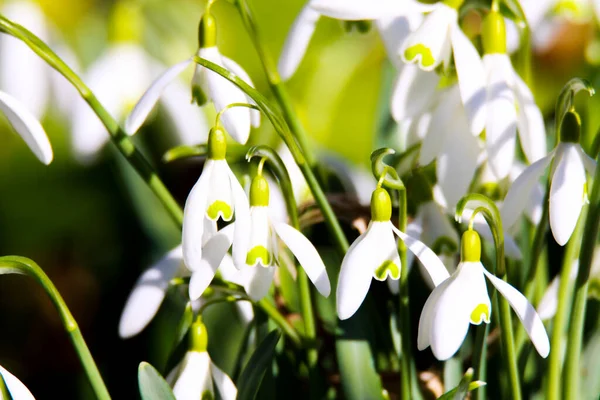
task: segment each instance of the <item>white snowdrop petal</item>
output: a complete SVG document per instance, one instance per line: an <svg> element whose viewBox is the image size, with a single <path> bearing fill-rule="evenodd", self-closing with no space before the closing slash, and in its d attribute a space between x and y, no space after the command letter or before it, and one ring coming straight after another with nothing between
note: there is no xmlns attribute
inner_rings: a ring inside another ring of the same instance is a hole
<svg viewBox="0 0 600 400"><path fill-rule="evenodd" d="M588 155L587 154L581 147L582 146L577 146L577 150L583 163L585 169L588 174L593 178L595 175L596 168L597 164L595 160Z"/></svg>
<svg viewBox="0 0 600 400"><path fill-rule="evenodd" d="M514 78L515 85L514 90L516 96L518 113L518 121L519 139L527 160L532 163L540 159L545 156L547 152L546 135L544 122L542 113L536 103L530 89L515 71Z"/></svg>
<svg viewBox="0 0 600 400"><path fill-rule="evenodd" d="M389 59L400 72L405 65L401 60L400 50L404 41L412 31L416 30L422 21L422 15L418 12L410 12L405 15L391 16L386 16L375 21L376 25L386 49Z"/></svg>
<svg viewBox="0 0 600 400"><path fill-rule="evenodd" d="M222 56L223 63L226 68L231 71L249 85L254 88L254 84L248 73L236 62L224 56ZM261 116L261 111L248 108L248 112L250 113L251 125L256 128L260 126ZM256 105L254 101L251 97L246 95L246 103Z"/></svg>
<svg viewBox="0 0 600 400"><path fill-rule="evenodd" d="M40 161L47 165L53 160L53 152L50 143L42 126L38 120L29 112L25 106L16 99L4 92L0 91L0 109L15 130L21 137Z"/></svg>
<svg viewBox="0 0 600 400"><path fill-rule="evenodd" d="M6 384L6 386L13 400L36 400L32 394L29 390L19 379L4 368L0 365L0 372Z"/></svg>
<svg viewBox="0 0 600 400"><path fill-rule="evenodd" d="M562 246L566 244L574 230L580 215L584 202L584 191L586 180L584 167L579 154L577 150L578 144L560 143L563 148L562 157L555 159L556 166L551 180L549 213L550 219L550 226L554 237L558 244Z"/></svg>
<svg viewBox="0 0 600 400"><path fill-rule="evenodd" d="M435 98L436 90L440 80L440 76L436 73L431 71L423 71L417 65L406 64L399 73L394 84L391 102L391 112L394 119L398 122L408 118L415 118L429 107Z"/></svg>
<svg viewBox="0 0 600 400"><path fill-rule="evenodd" d="M456 10L442 3L437 3L435 9L428 15L424 19L419 28L406 38L402 47L401 56L405 63L417 63L421 69L428 71L432 71L442 63L447 64L451 54L451 41L450 34L451 26L455 24L458 17Z"/></svg>
<svg viewBox="0 0 600 400"><path fill-rule="evenodd" d="M210 358L207 352L188 351L181 365L179 374L173 387L173 393L177 400L196 400L201 399L204 392L208 391L214 395L213 383L211 377Z"/></svg>
<svg viewBox="0 0 600 400"><path fill-rule="evenodd" d="M502 210L502 218L504 226L508 229L517 222L519 217L527 205L535 188L539 183L539 179L542 175L554 156L554 153L550 153L549 155L535 162L524 170L525 171L515 179L508 191L503 203Z"/></svg>
<svg viewBox="0 0 600 400"><path fill-rule="evenodd" d="M373 259L373 248L377 248L378 244L371 232L374 222L371 222L368 229L354 241L343 259L338 280L336 295L337 310L338 316L342 320L350 318L358 309L366 296L371 284L373 272L378 265L374 265Z"/></svg>
<svg viewBox="0 0 600 400"><path fill-rule="evenodd" d="M235 400L237 396L237 389L235 385L229 376L223 371L219 368L211 360L210 366L214 382L218 390L220 395L223 400Z"/></svg>
<svg viewBox="0 0 600 400"><path fill-rule="evenodd" d="M190 102L190 92L189 87L176 80L173 84L166 87L161 98L161 104L170 117L170 121L175 129L174 133L177 138L177 143L185 145L194 145L200 143L206 143L208 140L208 135L210 128L207 118L202 109L195 104Z"/></svg>
<svg viewBox="0 0 600 400"><path fill-rule="evenodd" d="M274 264L273 248L271 238L271 228L268 217L269 210L267 206L254 206L250 208L250 221L249 244L247 247L247 252L248 256L255 248L261 248L266 250L268 254L266 255L267 259L263 259L263 255L258 256L250 260L246 256L246 265L254 267L258 264L265 266L270 266Z"/></svg>
<svg viewBox="0 0 600 400"><path fill-rule="evenodd" d="M457 233L449 219L440 206L432 200L420 205L418 213L422 219L422 229L423 233L421 238L419 239L429 246L433 246L439 239L444 238L455 244L458 249L459 238Z"/></svg>
<svg viewBox="0 0 600 400"><path fill-rule="evenodd" d="M452 44L455 63L459 86L462 100L469 123L469 127L472 134L477 135L483 130L485 123L485 118L487 110L485 86L485 73L482 61L476 49L460 28L456 21L451 30Z"/></svg>
<svg viewBox="0 0 600 400"><path fill-rule="evenodd" d="M192 301L199 298L210 284L216 273L233 241L234 224L231 224L222 229L212 236L203 247L202 252L202 258L200 264L197 269L193 271L189 286L189 296Z"/></svg>
<svg viewBox="0 0 600 400"><path fill-rule="evenodd" d="M306 52L311 39L316 28L316 25L321 15L316 11L309 6L311 5L305 5L296 18L285 40L278 64L278 70L283 80L287 80L294 75Z"/></svg>
<svg viewBox="0 0 600 400"><path fill-rule="evenodd" d="M227 106L234 103L247 103L247 96L236 86L220 75L213 71L209 70L206 73L206 82L209 95L213 102L217 112L221 111ZM226 131L240 144L245 144L249 138L251 121L249 110L245 108L236 107L225 112L221 117L221 121ZM216 47L200 48L200 56L214 63L224 67L223 58Z"/></svg>
<svg viewBox="0 0 600 400"><path fill-rule="evenodd" d="M234 264L238 269L245 265L246 257L249 241L249 233L251 228L250 217L249 203L245 193L241 185L231 170L228 171L231 184L231 189L233 193L235 214L235 226L232 252Z"/></svg>
<svg viewBox="0 0 600 400"><path fill-rule="evenodd" d="M276 267L264 267L259 264L258 266L251 267L244 265L241 270L244 276L244 287L249 297L254 301L259 301L268 294L270 288L272 283Z"/></svg>
<svg viewBox="0 0 600 400"><path fill-rule="evenodd" d="M472 180L478 164L478 159L481 152L478 139L469 133L467 120L463 110L458 107L453 122L447 128L449 131L440 154L437 159L436 172L438 183L442 189L447 202L451 210L457 203L467 192Z"/></svg>
<svg viewBox="0 0 600 400"><path fill-rule="evenodd" d="M123 338L128 338L138 334L148 325L155 315L162 303L170 282L181 268L183 263L182 248L179 246L172 250L163 258L144 272L138 279L133 289L128 298L121 316L119 324L119 335Z"/></svg>
<svg viewBox="0 0 600 400"><path fill-rule="evenodd" d="M430 346L431 328L434 315L433 314L440 296L444 292L448 286L456 277L450 277L435 287L426 301L420 315L418 328L417 347L420 352Z"/></svg>
<svg viewBox="0 0 600 400"><path fill-rule="evenodd" d="M433 111L426 135L423 139L420 151L419 160L419 164L423 165L427 165L439 156L448 135L449 129L455 121L455 115L459 106L458 101L460 101L456 88L441 94L441 99Z"/></svg>
<svg viewBox="0 0 600 400"><path fill-rule="evenodd" d="M495 176L499 179L505 178L509 173L514 161L516 140L517 115L514 95L509 85L513 79L514 73L510 60L506 54L489 54L484 56L483 61L487 75L487 98L486 139L488 158L488 162Z"/></svg>
<svg viewBox="0 0 600 400"><path fill-rule="evenodd" d="M192 61L188 59L169 68L156 79L146 91L135 106L125 122L125 131L130 135L134 134L142 125L165 89L175 78L189 66Z"/></svg>
<svg viewBox="0 0 600 400"><path fill-rule="evenodd" d="M550 349L550 343L544 326L542 321L532 305L528 301L519 291L509 284L488 272L484 268L484 273L500 293L505 297L523 324L538 353L544 358L548 356Z"/></svg>
<svg viewBox="0 0 600 400"><path fill-rule="evenodd" d="M205 163L204 168L201 175L189 194L184 207L184 212L182 232L182 238L183 256L187 267L191 270L195 270L201 265L202 255L202 242L204 231L206 215L207 199L214 164L213 160L208 159Z"/></svg>
<svg viewBox="0 0 600 400"><path fill-rule="evenodd" d="M325 266L321 258L313 244L300 232L287 224L281 223L275 223L274 227L277 234L298 260L300 264L321 295L328 297L331 291L330 283Z"/></svg>
<svg viewBox="0 0 600 400"><path fill-rule="evenodd" d="M392 226L392 228L397 235L403 240L408 248L417 258L426 269L428 272L433 282L436 286L449 277L447 270L442 262L435 253L424 244L418 240L404 233Z"/></svg>
<svg viewBox="0 0 600 400"><path fill-rule="evenodd" d="M468 294L473 290L469 285L469 281L461 279L459 266L459 269L438 297L432 312L432 319L430 323L430 332L429 343L433 353L436 358L443 361L448 359L456 353L463 342L469 329L471 309L468 308L469 298Z"/></svg>

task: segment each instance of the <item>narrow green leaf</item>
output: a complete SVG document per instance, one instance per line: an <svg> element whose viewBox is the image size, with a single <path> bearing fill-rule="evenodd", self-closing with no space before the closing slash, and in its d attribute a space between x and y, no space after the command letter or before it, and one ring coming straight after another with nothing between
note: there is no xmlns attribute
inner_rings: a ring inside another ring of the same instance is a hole
<svg viewBox="0 0 600 400"><path fill-rule="evenodd" d="M175 400L175 397L169 385L156 369L153 366L146 362L141 362L138 369L138 379L139 389L142 400Z"/></svg>
<svg viewBox="0 0 600 400"><path fill-rule="evenodd" d="M274 353L275 348L281 336L281 332L277 329L268 334L255 351L243 370L237 383L238 389L238 400L251 400L255 399L266 371L270 367Z"/></svg>
<svg viewBox="0 0 600 400"><path fill-rule="evenodd" d="M477 381L471 382L473 375L473 369L469 368L461 380L458 386L454 388L438 398L438 400L460 400L465 399L468 393L469 392L487 384L481 381Z"/></svg>

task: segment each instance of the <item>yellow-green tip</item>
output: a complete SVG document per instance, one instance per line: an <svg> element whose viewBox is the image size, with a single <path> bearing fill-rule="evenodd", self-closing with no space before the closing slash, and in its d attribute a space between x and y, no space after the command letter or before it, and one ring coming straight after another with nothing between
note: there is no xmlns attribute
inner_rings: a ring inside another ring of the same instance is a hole
<svg viewBox="0 0 600 400"><path fill-rule="evenodd" d="M200 317L198 317L195 322L191 325L190 329L189 338L189 350L199 352L207 352L208 336L207 330Z"/></svg>
<svg viewBox="0 0 600 400"><path fill-rule="evenodd" d="M216 20L213 15L207 12L202 17L200 20L198 32L199 48L207 48L216 46Z"/></svg>
<svg viewBox="0 0 600 400"><path fill-rule="evenodd" d="M209 133L208 142L208 158L214 160L221 160L225 159L227 146L225 133L223 129L219 127L212 127Z"/></svg>
<svg viewBox="0 0 600 400"><path fill-rule="evenodd" d="M386 189L378 188L373 191L371 199L371 220L381 222L390 221L392 212L391 199Z"/></svg>
<svg viewBox="0 0 600 400"><path fill-rule="evenodd" d="M253 178L250 189L250 206L268 206L269 202L269 186L267 181L262 175L258 175Z"/></svg>
<svg viewBox="0 0 600 400"><path fill-rule="evenodd" d="M110 22L109 33L111 40L115 42L139 42L141 38L143 29L143 21L140 15L139 6L131 1L122 1L115 4Z"/></svg>
<svg viewBox="0 0 600 400"><path fill-rule="evenodd" d="M483 21L482 26L482 37L483 47L485 54L493 54L495 53L506 54L506 32L504 18L498 11L490 11Z"/></svg>
<svg viewBox="0 0 600 400"><path fill-rule="evenodd" d="M461 262L479 262L481 259L481 242L479 234L473 230L468 230L463 233L462 237L461 246Z"/></svg>
<svg viewBox="0 0 600 400"><path fill-rule="evenodd" d="M569 110L563 118L561 127L560 128L560 141L563 142L579 143L580 139L581 125L581 120L578 114L575 110Z"/></svg>

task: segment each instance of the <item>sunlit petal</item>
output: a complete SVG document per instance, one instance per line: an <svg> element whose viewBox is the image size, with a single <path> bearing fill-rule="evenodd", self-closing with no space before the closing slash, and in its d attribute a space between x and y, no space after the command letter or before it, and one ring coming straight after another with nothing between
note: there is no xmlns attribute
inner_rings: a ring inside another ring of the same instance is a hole
<svg viewBox="0 0 600 400"><path fill-rule="evenodd" d="M484 272L490 281L496 288L506 299L509 303L523 324L538 353L544 358L548 356L550 349L550 343L544 326L542 321L532 305L528 301L519 291L509 284L484 270Z"/></svg>
<svg viewBox="0 0 600 400"><path fill-rule="evenodd" d="M300 12L289 31L280 56L278 66L278 70L283 80L287 80L293 76L304 57L320 16L321 15L309 6L311 5L306 5Z"/></svg>
<svg viewBox="0 0 600 400"><path fill-rule="evenodd" d="M13 400L36 400L32 394L26 386L16 377L0 365L0 372L8 390Z"/></svg>
<svg viewBox="0 0 600 400"><path fill-rule="evenodd" d="M188 59L171 67L158 77L146 91L135 106L132 112L127 118L125 122L125 131L130 135L136 132L144 122L158 100L165 88L182 72L189 66L192 61Z"/></svg>
<svg viewBox="0 0 600 400"><path fill-rule="evenodd" d="M321 295L328 297L331 291L331 287L325 266L315 247L303 234L287 224L281 223L275 223L274 227L277 234L298 260L300 264Z"/></svg>
<svg viewBox="0 0 600 400"><path fill-rule="evenodd" d="M499 179L505 178L509 173L514 161L516 140L517 115L514 95L509 85L515 75L510 60L506 54L487 54L483 60L487 76L487 100L486 139L488 158L488 162L495 176Z"/></svg>
<svg viewBox="0 0 600 400"><path fill-rule="evenodd" d="M525 169L525 171L514 180L504 200L502 208L503 224L508 228L515 224L528 203L533 192L539 183L539 179L542 175L554 156L554 152L537 161Z"/></svg>
<svg viewBox="0 0 600 400"><path fill-rule="evenodd" d="M185 204L182 233L182 238L183 254L185 263L190 270L194 270L201 265L202 255L202 240L204 232L208 192L214 163L214 161L209 159L205 164L201 175L189 194Z"/></svg>
<svg viewBox="0 0 600 400"><path fill-rule="evenodd" d="M367 2L360 0L310 0L310 7L322 14L332 18L344 20L368 20L377 19L392 15L400 15L406 12L407 8L411 7L418 6L417 2L392 0L375 0Z"/></svg>
<svg viewBox="0 0 600 400"><path fill-rule="evenodd" d="M484 129L486 114L486 108L485 73L482 61L477 51L471 42L462 31L456 22L451 30L452 43L454 58L460 91L471 133L477 135Z"/></svg>
<svg viewBox="0 0 600 400"><path fill-rule="evenodd" d="M214 383L219 391L220 397L224 400L235 400L237 396L237 389L235 385L229 376L223 371L219 368L211 360L210 366Z"/></svg>
<svg viewBox="0 0 600 400"><path fill-rule="evenodd" d="M5 93L0 91L0 109L15 130L27 144L31 150L41 162L47 165L53 160L53 152L50 143L42 126L38 120L27 110L26 106L21 103L16 99Z"/></svg>
<svg viewBox="0 0 600 400"><path fill-rule="evenodd" d="M254 301L258 301L267 295L272 283L276 267L264 267L260 265L252 267L244 265L241 270L244 276L244 287L249 297Z"/></svg>
<svg viewBox="0 0 600 400"><path fill-rule="evenodd" d="M206 391L210 392L214 396L214 392L210 367L211 361L207 352L188 351L184 357L180 369L179 374L173 387L173 393L177 400L196 400L201 399Z"/></svg>
<svg viewBox="0 0 600 400"><path fill-rule="evenodd" d="M516 101L517 99L518 121L519 139L523 150L528 161L532 163L540 159L545 156L547 152L546 135L544 122L542 113L536 104L530 89L515 72L514 76Z"/></svg>
<svg viewBox="0 0 600 400"><path fill-rule="evenodd" d="M243 265L245 265L246 257L246 253L248 248L249 234L251 228L250 217L249 203L245 193L241 185L231 170L229 168L229 177L231 184L231 189L233 193L235 213L235 226L233 246L232 252L234 264L238 269Z"/></svg>
<svg viewBox="0 0 600 400"><path fill-rule="evenodd" d="M436 308L439 297L443 294L446 289L456 278L456 275L443 281L436 287L434 289L427 299L421 312L418 328L417 346L418 350L424 350L430 346L431 328L434 316L434 311Z"/></svg>
<svg viewBox="0 0 600 400"><path fill-rule="evenodd" d="M452 125L455 120L455 116L460 100L457 89L455 88L441 94L439 102L433 111L426 135L423 139L420 151L419 164L423 165L427 165L439 156L443 147L449 129L454 127Z"/></svg>
<svg viewBox="0 0 600 400"><path fill-rule="evenodd" d="M405 65L399 74L394 84L391 103L391 111L393 118L397 121L401 121L408 118L414 118L427 109L432 103L436 94L436 89L440 80L440 76L434 72L423 71L417 65Z"/></svg>
<svg viewBox="0 0 600 400"><path fill-rule="evenodd" d="M170 252L163 258L144 272L138 279L132 291L129 296L122 313L119 325L119 335L123 338L128 338L138 334L148 325L155 315L162 303L170 282L175 277L177 273L183 266L182 247L178 246Z"/></svg>
<svg viewBox="0 0 600 400"><path fill-rule="evenodd" d="M562 157L557 157L555 161L556 165L551 181L549 214L550 218L550 226L554 237L558 244L562 246L566 244L574 230L580 215L582 207L585 201L585 187L586 181L585 170L580 156L577 149L580 144L560 143L563 148Z"/></svg>
<svg viewBox="0 0 600 400"><path fill-rule="evenodd" d="M225 67L251 86L254 87L254 84L248 73L239 64L232 60L222 55L223 64ZM261 119L261 113L260 111L248 108L249 114L250 112L251 124L254 127L259 127ZM256 104L252 98L246 95L246 103L251 104Z"/></svg>

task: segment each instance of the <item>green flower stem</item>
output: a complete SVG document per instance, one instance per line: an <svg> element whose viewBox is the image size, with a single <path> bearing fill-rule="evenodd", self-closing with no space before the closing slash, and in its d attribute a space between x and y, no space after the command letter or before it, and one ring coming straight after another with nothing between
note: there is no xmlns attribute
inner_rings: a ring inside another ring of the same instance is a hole
<svg viewBox="0 0 600 400"><path fill-rule="evenodd" d="M298 348L302 347L302 339L300 335L278 310L267 299L263 299L256 303L284 332L294 343Z"/></svg>
<svg viewBox="0 0 600 400"><path fill-rule="evenodd" d="M473 353L472 365L474 372L474 376L476 380L485 381L486 379L487 366L486 361L486 355L487 351L486 340L489 328L489 324L482 324L476 328L476 336ZM481 399L486 399L486 387L482 386L477 390L473 392L473 396L474 400Z"/></svg>
<svg viewBox="0 0 600 400"><path fill-rule="evenodd" d="M181 208L142 153L136 148L132 141L106 109L98 100L77 74L66 64L39 38L23 27L0 15L0 30L22 41L52 67L67 79L73 85L99 118L106 128L113 142L122 154L147 184L163 204L174 221L181 227L183 219L183 213Z"/></svg>
<svg viewBox="0 0 600 400"><path fill-rule="evenodd" d="M252 10L246 0L235 0L240 15L246 28L249 33L261 61L270 86L282 110L284 118L290 129L296 138L301 149L307 161L311 168L316 165L316 161L309 149L307 134L294 109L290 96L282 81L272 56L264 42L253 16Z"/></svg>
<svg viewBox="0 0 600 400"><path fill-rule="evenodd" d="M579 259L579 269L575 285L575 295L571 315L570 325L567 348L565 369L566 373L566 381L565 390L563 398L574 399L579 397L580 363L580 356L582 345L585 312L587 299L588 285L594 250L598 234L600 222L600 178L600 157L596 157L597 164L595 172L595 177L589 202L588 213L585 222L581 248Z"/></svg>
<svg viewBox="0 0 600 400"><path fill-rule="evenodd" d="M501 336L502 340L502 346L505 353L506 361L508 368L511 390L511 399L516 400L520 400L521 398L520 382L515 345L510 306L507 300L503 296L498 296L500 311L500 322L502 330ZM502 277L506 282L506 274Z"/></svg>
<svg viewBox="0 0 600 400"><path fill-rule="evenodd" d="M558 400L562 398L561 393L561 371L563 354L561 350L564 336L566 330L567 314L572 293L572 285L570 277L573 266L573 262L577 259L580 247L584 217L582 217L567 246L560 275L560 279L557 308L553 323L551 342L549 360L548 383L546 395L548 400Z"/></svg>
<svg viewBox="0 0 600 400"><path fill-rule="evenodd" d="M59 314L63 325L68 333L92 387L95 394L98 399L105 400L111 398L97 367L75 320L62 297L52 282L40 267L33 261L25 257L13 256L0 257L0 275L5 274L22 274L30 277L40 284L48 295Z"/></svg>
<svg viewBox="0 0 600 400"><path fill-rule="evenodd" d="M407 263L406 246L402 240L398 240L398 247L401 264L399 290L399 305L401 341L401 363L402 367L401 372L401 387L402 399L408 399L412 398L412 389L411 385L412 381L411 375L413 367L410 327L409 287L408 282L408 267ZM399 196L399 210L398 227L400 231L406 232L407 218L407 202L406 189L398 190Z"/></svg>

